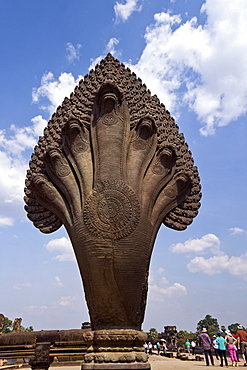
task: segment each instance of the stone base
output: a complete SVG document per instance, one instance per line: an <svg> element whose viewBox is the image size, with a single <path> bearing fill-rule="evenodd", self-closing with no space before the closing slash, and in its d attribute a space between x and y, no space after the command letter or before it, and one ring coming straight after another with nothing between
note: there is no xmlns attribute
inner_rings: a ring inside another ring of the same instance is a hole
<svg viewBox="0 0 247 370"><path fill-rule="evenodd" d="M151 368L150 363L146 362L147 363L115 363L117 364L111 363L83 363L81 369L84 370L150 370Z"/></svg>
<svg viewBox="0 0 247 370"><path fill-rule="evenodd" d="M84 362L82 365L82 370L137 370L150 370L151 366L148 362L148 358L146 353L144 353L143 344L147 337L147 335L140 331L129 329L114 329L110 330L100 330L94 331L88 341L88 346L87 353L84 358Z"/></svg>

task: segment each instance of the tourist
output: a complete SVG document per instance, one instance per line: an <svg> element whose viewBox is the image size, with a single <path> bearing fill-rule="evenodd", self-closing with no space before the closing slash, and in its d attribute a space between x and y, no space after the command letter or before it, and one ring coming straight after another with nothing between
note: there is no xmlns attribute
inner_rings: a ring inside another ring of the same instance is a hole
<svg viewBox="0 0 247 370"><path fill-rule="evenodd" d="M219 357L218 344L216 341L216 336L215 334L212 338L212 342L214 350L215 355L217 360L219 360Z"/></svg>
<svg viewBox="0 0 247 370"><path fill-rule="evenodd" d="M243 330L243 326L242 325L238 325L238 329L239 329L236 334L237 335L238 349L239 347L244 361L244 366L246 366L246 362L247 360L245 352L247 349L247 333Z"/></svg>
<svg viewBox="0 0 247 370"><path fill-rule="evenodd" d="M239 358L238 350L238 346L236 342L235 347L236 351L236 355L238 362L240 361ZM232 333L232 336L236 339L237 339L237 335Z"/></svg>
<svg viewBox="0 0 247 370"><path fill-rule="evenodd" d="M220 366L223 367L223 357L224 359L226 368L227 366L228 368L228 364L226 356L226 340L221 333L222 332L217 332L216 342L218 343L218 349L221 361L221 362Z"/></svg>
<svg viewBox="0 0 247 370"><path fill-rule="evenodd" d="M207 333L207 329L205 328L203 328L201 333L198 338L199 338L199 343L201 346L203 348L206 362L206 365L209 366L209 357L211 362L211 363L214 367L214 362L211 350L212 344L211 340L208 334Z"/></svg>
<svg viewBox="0 0 247 370"><path fill-rule="evenodd" d="M165 356L167 349L166 342L164 339L163 344L163 353Z"/></svg>
<svg viewBox="0 0 247 370"><path fill-rule="evenodd" d="M160 355L160 344L158 341L156 344L157 350L157 354Z"/></svg>
<svg viewBox="0 0 247 370"><path fill-rule="evenodd" d="M147 354L148 350L148 344L145 342L143 346L144 348L145 353Z"/></svg>
<svg viewBox="0 0 247 370"><path fill-rule="evenodd" d="M188 352L190 355L190 345L191 345L188 339L187 338L185 345Z"/></svg>
<svg viewBox="0 0 247 370"><path fill-rule="evenodd" d="M152 352L153 346L151 342L149 342L148 345L148 354L151 355L152 355Z"/></svg>
<svg viewBox="0 0 247 370"><path fill-rule="evenodd" d="M192 354L195 355L196 353L196 345L195 341L192 340L191 342Z"/></svg>
<svg viewBox="0 0 247 370"><path fill-rule="evenodd" d="M234 338L229 330L227 330L225 331L226 335L225 340L226 340L227 348L228 351L232 362L232 366L238 366L238 360L236 354L236 349L235 344L237 343L237 339Z"/></svg>

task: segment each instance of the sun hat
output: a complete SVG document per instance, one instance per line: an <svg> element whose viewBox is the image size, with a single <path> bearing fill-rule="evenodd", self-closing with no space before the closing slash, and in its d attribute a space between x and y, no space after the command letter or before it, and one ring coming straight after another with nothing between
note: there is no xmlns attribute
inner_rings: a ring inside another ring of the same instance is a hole
<svg viewBox="0 0 247 370"><path fill-rule="evenodd" d="M237 328L239 329L243 329L243 326L242 325L238 325Z"/></svg>
<svg viewBox="0 0 247 370"><path fill-rule="evenodd" d="M230 336L232 336L231 332L229 331L231 330L226 330L225 333Z"/></svg>
<svg viewBox="0 0 247 370"><path fill-rule="evenodd" d="M216 335L213 335L213 338L216 338Z"/></svg>
<svg viewBox="0 0 247 370"><path fill-rule="evenodd" d="M204 328L203 327L202 332L207 332L207 330L208 329Z"/></svg>

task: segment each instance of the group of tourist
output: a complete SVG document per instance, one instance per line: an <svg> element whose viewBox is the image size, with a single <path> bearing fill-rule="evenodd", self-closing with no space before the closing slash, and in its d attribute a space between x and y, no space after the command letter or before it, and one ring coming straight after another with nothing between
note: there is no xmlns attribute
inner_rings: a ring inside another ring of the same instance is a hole
<svg viewBox="0 0 247 370"><path fill-rule="evenodd" d="M165 340L162 340L162 345L159 341L154 345L150 342L145 342L143 346L144 348L145 353L146 353L152 356L154 348L159 356L162 351L165 355L167 349L166 342Z"/></svg>
<svg viewBox="0 0 247 370"><path fill-rule="evenodd" d="M199 345L203 348L205 356L206 364L208 366L210 365L209 360L214 367L214 360L211 349L214 349L215 357L221 361L220 366L224 366L228 367L227 354L227 350L228 352L233 366L238 366L239 359L238 356L238 349L240 349L242 357L244 362L244 366L246 366L247 354L246 355L247 347L247 333L243 330L243 326L239 324L236 335L233 334L228 330L225 331L225 335L219 331L211 339L208 333L206 328L203 328L202 332L199 336ZM186 346L188 350L189 343L187 339Z"/></svg>

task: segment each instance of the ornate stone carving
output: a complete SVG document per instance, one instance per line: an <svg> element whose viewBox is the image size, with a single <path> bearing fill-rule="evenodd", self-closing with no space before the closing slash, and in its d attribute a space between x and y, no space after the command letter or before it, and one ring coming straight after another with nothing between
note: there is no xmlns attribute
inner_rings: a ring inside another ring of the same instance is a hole
<svg viewBox="0 0 247 370"><path fill-rule="evenodd" d="M187 144L170 114L156 96L152 96L140 79L126 67L109 54L105 59L84 77L69 98L65 98L63 104L58 107L34 150L27 175L25 193L26 210L29 218L41 232L50 233L56 230L63 224L66 228L72 242L82 277L93 330L113 329L140 330L145 311L149 263L156 235L161 224L177 230L185 230L197 214L201 196L198 172Z"/></svg>
<svg viewBox="0 0 247 370"><path fill-rule="evenodd" d="M37 344L35 350L35 356L31 357L29 361L29 365L31 366L32 370L48 370L50 366L50 365L53 361L53 358L49 356L50 350L50 343L45 344L43 343L41 344Z"/></svg>
<svg viewBox="0 0 247 370"><path fill-rule="evenodd" d="M137 198L132 189L127 186L124 182L116 180L111 181L105 181L95 188L92 194L88 198L85 203L84 212L84 221L88 229L96 236L100 238L112 239L113 240L120 239L130 234L138 225L140 217L140 206Z"/></svg>

